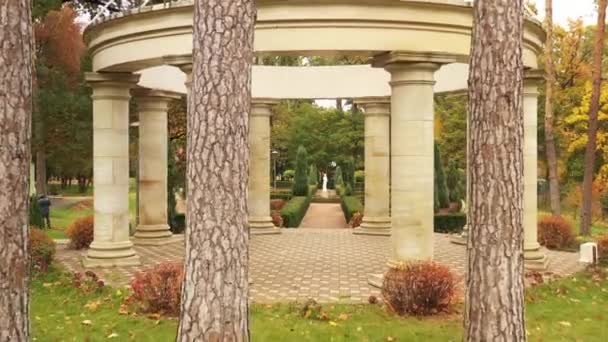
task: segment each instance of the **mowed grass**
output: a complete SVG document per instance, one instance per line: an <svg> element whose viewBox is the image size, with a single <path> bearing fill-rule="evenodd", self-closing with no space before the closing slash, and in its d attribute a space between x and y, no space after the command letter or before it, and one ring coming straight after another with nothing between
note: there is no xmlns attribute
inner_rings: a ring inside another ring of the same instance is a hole
<svg viewBox="0 0 608 342"><path fill-rule="evenodd" d="M174 341L177 325L176 319L141 316L132 313L120 314L120 306L127 293L126 289L117 290L108 287L97 293L85 294L69 285L71 280L56 270L35 278L32 284L32 301L31 312L34 341L105 341L111 336L113 341ZM400 318L388 313L380 305L324 305L323 310L329 319L324 321L302 318L300 314L300 305L295 303L270 305L254 304L251 308L252 341L385 341L389 340L400 341L460 341L462 336L461 306L457 307L454 314L427 318ZM526 303L527 327L530 341L606 341L608 337L608 281L606 274L594 277L589 272L527 290Z"/></svg>
<svg viewBox="0 0 608 342"><path fill-rule="evenodd" d="M50 230L46 230L50 237L54 239L66 239L65 230L75 221L80 218L93 215L94 211L92 205L84 205L82 204L92 200L86 200L64 207L51 207L50 216L52 227ZM129 204L130 220L132 225L135 225L136 219L136 194L133 192L129 192Z"/></svg>

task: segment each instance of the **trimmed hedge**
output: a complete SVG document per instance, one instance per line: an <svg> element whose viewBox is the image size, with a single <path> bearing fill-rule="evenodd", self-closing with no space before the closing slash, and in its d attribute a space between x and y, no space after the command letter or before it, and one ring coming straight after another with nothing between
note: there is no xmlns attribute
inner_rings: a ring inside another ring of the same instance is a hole
<svg viewBox="0 0 608 342"><path fill-rule="evenodd" d="M309 191L308 196L295 196L290 199L280 212L283 219L283 223L284 227L289 228L297 228L300 224L305 215L310 204L313 196L316 192L317 188L316 185L309 185Z"/></svg>
<svg viewBox="0 0 608 342"><path fill-rule="evenodd" d="M292 181L288 181L282 180L284 181L276 181L276 187L279 189L283 188L290 189L290 191L293 186L293 182ZM274 182L271 182L271 186L274 186Z"/></svg>
<svg viewBox="0 0 608 342"><path fill-rule="evenodd" d="M179 214L175 214L172 219L170 223L170 229L173 234L180 234L184 233L186 226L186 219L185 214L181 213Z"/></svg>
<svg viewBox="0 0 608 342"><path fill-rule="evenodd" d="M341 206L347 223L351 221L352 216L357 212L363 214L363 206L361 202L358 197L352 196L343 196L341 199Z"/></svg>
<svg viewBox="0 0 608 342"><path fill-rule="evenodd" d="M466 223L466 214L462 213L456 213L458 214L436 215L434 217L434 232L441 233L461 233Z"/></svg>

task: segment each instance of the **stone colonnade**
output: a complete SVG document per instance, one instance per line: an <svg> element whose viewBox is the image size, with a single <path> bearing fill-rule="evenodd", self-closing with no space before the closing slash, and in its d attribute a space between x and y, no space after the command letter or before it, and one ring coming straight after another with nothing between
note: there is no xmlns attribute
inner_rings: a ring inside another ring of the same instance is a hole
<svg viewBox="0 0 608 342"><path fill-rule="evenodd" d="M140 263L132 244L157 245L173 241L167 222L167 111L169 102L177 96L173 93L144 89L135 89L139 76L127 73L89 73L86 78L93 90L94 142L94 187L95 227L94 238L85 261L87 267L101 266L134 265ZM412 260L429 260L433 258L434 110L434 73L444 64L455 62L450 56L388 53L375 58L374 66L383 68L391 74L391 96L360 98L354 100L365 112L365 167L366 173L364 218L361 227L354 230L354 234L391 235L391 255L388 266ZM272 222L269 205L270 193L270 120L276 100L266 99L253 99L250 118L250 176L248 201L251 234L274 234L282 232ZM524 100L525 132L525 169L524 220L526 265L539 269L546 267L547 261L538 244L536 233L536 162L537 88L540 78L535 73L526 78ZM135 96L140 115L139 180L139 199L140 221L132 241L129 236L128 191L129 187L128 160L129 101L131 94ZM186 75L186 86L189 94L192 77L192 64L189 56L167 56L163 62L180 68Z"/></svg>

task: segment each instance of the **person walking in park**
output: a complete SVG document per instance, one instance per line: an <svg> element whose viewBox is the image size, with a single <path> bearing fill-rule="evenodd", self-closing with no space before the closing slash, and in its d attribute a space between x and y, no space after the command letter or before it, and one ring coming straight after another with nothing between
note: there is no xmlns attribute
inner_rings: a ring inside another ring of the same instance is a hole
<svg viewBox="0 0 608 342"><path fill-rule="evenodd" d="M38 205L42 216L45 222L46 227L50 229L51 228L50 215L50 210L51 202L49 198L45 195L44 194L39 196L38 201Z"/></svg>

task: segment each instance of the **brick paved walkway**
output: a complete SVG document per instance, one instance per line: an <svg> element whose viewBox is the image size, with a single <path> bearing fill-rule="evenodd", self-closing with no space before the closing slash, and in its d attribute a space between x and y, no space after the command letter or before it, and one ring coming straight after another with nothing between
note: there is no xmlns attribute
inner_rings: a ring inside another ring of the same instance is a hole
<svg viewBox="0 0 608 342"><path fill-rule="evenodd" d="M367 276L372 273L382 273L389 250L390 237L357 235L353 235L350 229L284 229L281 235L263 235L251 237L250 262L251 294L253 301L262 303L283 302L313 298L321 302L339 302L356 303L365 302L370 295L378 295L380 291L367 284ZM164 261L180 261L183 256L183 242L180 241L159 247L135 247L143 263L142 267L122 267L94 270L107 282L115 286L127 285L134 272ZM445 264L462 276L464 271L465 247L450 243L448 235L435 234L435 261ZM550 261L550 271L560 275L567 275L584 269L577 261L579 254L561 252L547 251ZM68 269L82 271L80 260L86 252L67 250L60 246L57 257Z"/></svg>
<svg viewBox="0 0 608 342"><path fill-rule="evenodd" d="M349 227L346 221L342 210L340 204L336 203L311 203L303 220L300 225L300 228L345 228Z"/></svg>

